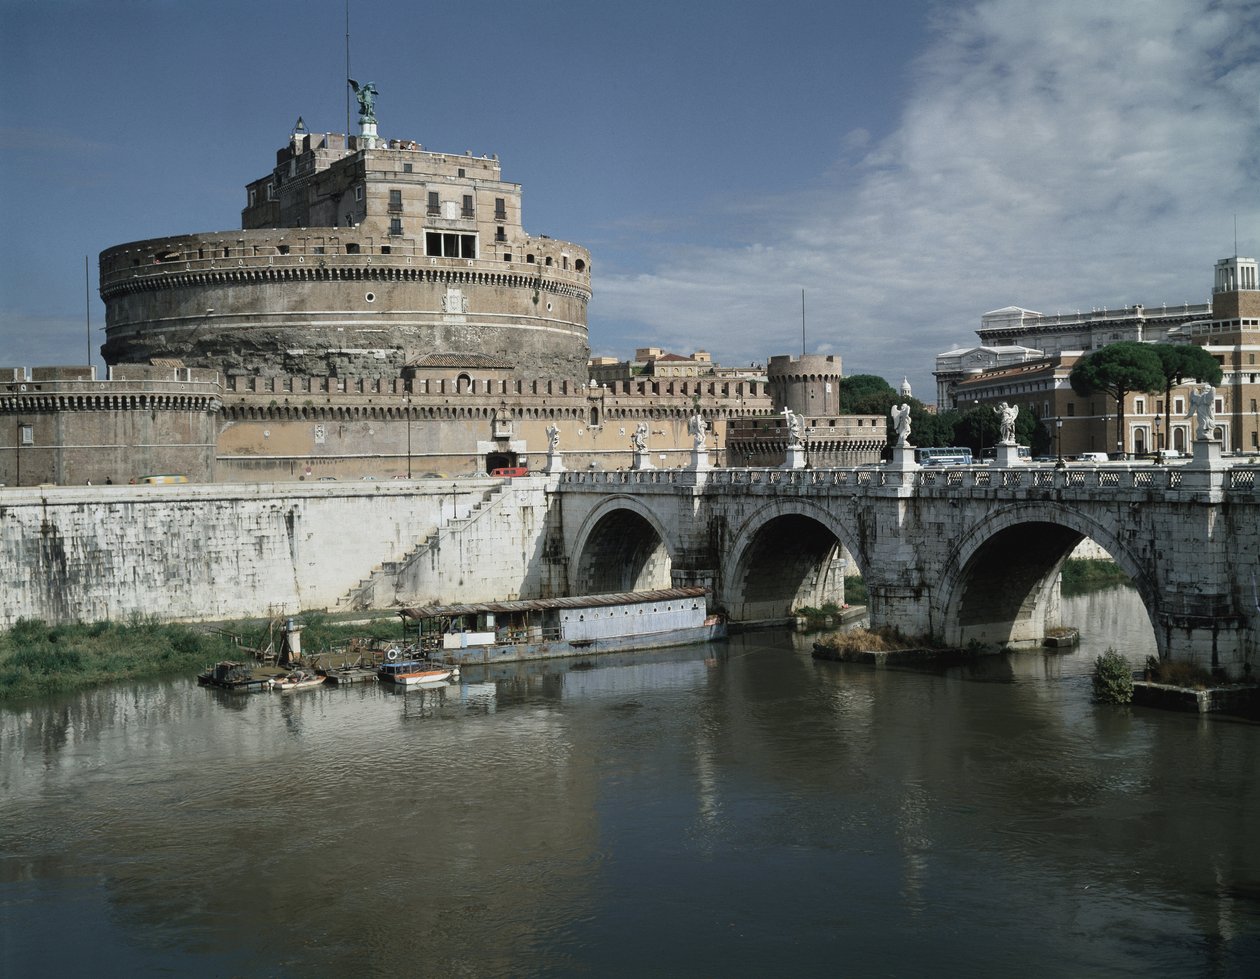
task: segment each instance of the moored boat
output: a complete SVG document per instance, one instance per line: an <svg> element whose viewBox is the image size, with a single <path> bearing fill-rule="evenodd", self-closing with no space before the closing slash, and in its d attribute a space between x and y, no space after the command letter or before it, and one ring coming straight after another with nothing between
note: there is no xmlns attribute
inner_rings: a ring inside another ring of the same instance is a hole
<svg viewBox="0 0 1260 979"><path fill-rule="evenodd" d="M322 675L308 672L300 669L293 671L286 675L274 677L271 681L272 689L287 692L319 686L325 682L326 677Z"/></svg>
<svg viewBox="0 0 1260 979"><path fill-rule="evenodd" d="M390 649L387 654L387 660L378 668L378 674L381 680L405 686L436 685L447 681L458 674L458 668L452 664L439 663L425 659L407 658L399 649Z"/></svg>
<svg viewBox="0 0 1260 979"><path fill-rule="evenodd" d="M224 660L198 674L197 681L200 685L211 686L233 692L250 693L266 691L270 688L270 679L265 677L255 678L250 667L242 662Z"/></svg>
<svg viewBox="0 0 1260 979"><path fill-rule="evenodd" d="M707 588L695 586L650 591L445 606L430 606L402 609L398 615L417 626L417 645L425 654L457 665L477 665L678 646L725 638L726 628L724 617L707 612Z"/></svg>

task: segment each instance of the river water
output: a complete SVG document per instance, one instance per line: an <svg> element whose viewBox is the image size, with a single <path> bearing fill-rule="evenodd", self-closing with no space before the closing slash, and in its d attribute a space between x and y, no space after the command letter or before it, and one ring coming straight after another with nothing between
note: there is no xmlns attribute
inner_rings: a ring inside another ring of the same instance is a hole
<svg viewBox="0 0 1260 979"><path fill-rule="evenodd" d="M1086 633L1081 649L1016 653L932 673L813 662L808 638L785 631L754 632L711 646L612 658L583 669L567 661L464 680L444 690L400 693L377 685L234 697L183 680L121 686L0 713L0 975L115 976L169 972L185 975L683 976L754 975L1255 975L1260 973L1260 726L1249 721L1092 704L1089 677L1094 656L1115 644L1138 666L1154 648L1149 625L1130 589L1065 600L1065 618Z"/></svg>

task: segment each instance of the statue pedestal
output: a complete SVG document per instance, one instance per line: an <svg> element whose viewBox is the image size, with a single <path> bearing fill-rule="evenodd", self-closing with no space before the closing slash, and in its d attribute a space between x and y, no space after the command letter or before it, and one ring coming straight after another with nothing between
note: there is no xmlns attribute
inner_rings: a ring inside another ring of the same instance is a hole
<svg viewBox="0 0 1260 979"><path fill-rule="evenodd" d="M650 460L650 453L647 449L641 450L636 449L632 451L632 462L631 469L637 471L646 470L650 470L654 468Z"/></svg>
<svg viewBox="0 0 1260 979"><path fill-rule="evenodd" d="M693 448L689 468L696 471L706 471L710 469L707 449L703 448Z"/></svg>
<svg viewBox="0 0 1260 979"><path fill-rule="evenodd" d="M915 460L914 453L914 446L906 445L897 445L892 448L892 460L887 464L886 469L905 471L921 468Z"/></svg>
<svg viewBox="0 0 1260 979"><path fill-rule="evenodd" d="M371 149L375 148L378 142L377 130L377 126L376 122L366 122L360 119L360 130L358 140L358 149L366 148Z"/></svg>
<svg viewBox="0 0 1260 979"><path fill-rule="evenodd" d="M562 454L558 451L548 451L546 466L544 471L548 474L555 474L565 472L565 467L562 460Z"/></svg>
<svg viewBox="0 0 1260 979"><path fill-rule="evenodd" d="M1221 468L1221 444L1218 440L1205 440L1192 441L1192 460L1184 467L1190 469L1206 469Z"/></svg>
<svg viewBox="0 0 1260 979"><path fill-rule="evenodd" d="M1014 443L998 443L995 447L995 457L994 468L1009 468L1026 465L1026 461L1019 456L1018 450L1019 446Z"/></svg>
<svg viewBox="0 0 1260 979"><path fill-rule="evenodd" d="M806 465L806 455L804 445L789 445L786 450L785 462L781 465L780 469L803 469Z"/></svg>

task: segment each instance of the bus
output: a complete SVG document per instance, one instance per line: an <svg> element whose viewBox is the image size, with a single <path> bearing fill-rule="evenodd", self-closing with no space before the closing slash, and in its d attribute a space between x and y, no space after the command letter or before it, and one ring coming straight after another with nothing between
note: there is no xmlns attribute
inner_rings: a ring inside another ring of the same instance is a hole
<svg viewBox="0 0 1260 979"><path fill-rule="evenodd" d="M155 485L174 484L182 484L188 482L188 476L180 474L151 474L138 477L132 481L139 484Z"/></svg>
<svg viewBox="0 0 1260 979"><path fill-rule="evenodd" d="M915 461L922 466L969 466L973 464L973 456L970 448L964 447L929 447L929 448L915 448Z"/></svg>

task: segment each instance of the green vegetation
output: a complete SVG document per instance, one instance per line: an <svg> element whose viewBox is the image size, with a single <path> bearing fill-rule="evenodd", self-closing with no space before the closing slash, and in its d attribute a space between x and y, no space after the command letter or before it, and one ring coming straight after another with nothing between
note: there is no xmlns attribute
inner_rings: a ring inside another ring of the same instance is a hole
<svg viewBox="0 0 1260 979"><path fill-rule="evenodd" d="M1186 688L1201 690L1217 685L1209 671L1195 664L1170 660L1162 661L1152 655L1146 660L1145 678L1151 682Z"/></svg>
<svg viewBox="0 0 1260 979"><path fill-rule="evenodd" d="M850 605L867 605L869 596L864 580L860 575L845 576L845 600Z"/></svg>
<svg viewBox="0 0 1260 979"><path fill-rule="evenodd" d="M216 625L165 623L156 617L135 615L124 624L109 621L51 626L39 620L19 620L8 632L0 632L0 701L66 692L109 683L194 673L221 659L247 659L252 649L279 643L279 620L244 620ZM397 641L403 634L400 621L392 615L369 622L347 623L317 612L296 617L303 625L303 650L310 656L356 638Z"/></svg>
<svg viewBox="0 0 1260 979"><path fill-rule="evenodd" d="M1132 580L1121 568L1109 559L1070 559L1063 566L1062 573L1061 594L1067 597L1089 593L1120 585L1132 585Z"/></svg>
<svg viewBox="0 0 1260 979"><path fill-rule="evenodd" d="M885 628L876 630L854 629L833 633L819 640L816 645L841 652L889 651L927 646L932 644L921 640L907 638L894 628Z"/></svg>
<svg viewBox="0 0 1260 979"><path fill-rule="evenodd" d="M1103 703L1124 704L1131 703L1133 696L1133 679L1131 665L1113 648L1109 646L1105 653L1096 658L1093 679L1093 691L1096 700Z"/></svg>

